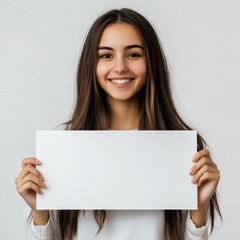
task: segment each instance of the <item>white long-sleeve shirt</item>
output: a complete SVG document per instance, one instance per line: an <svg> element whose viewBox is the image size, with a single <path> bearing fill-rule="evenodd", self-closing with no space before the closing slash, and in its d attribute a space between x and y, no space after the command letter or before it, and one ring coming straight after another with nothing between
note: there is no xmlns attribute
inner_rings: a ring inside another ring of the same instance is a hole
<svg viewBox="0 0 240 240"><path fill-rule="evenodd" d="M164 233L164 211L162 210L106 210L107 217L105 221L103 229L97 235L98 226L95 220L93 212L88 210L84 215L79 216L78 223L78 228L76 240L165 240ZM35 226L32 220L31 224L32 236L32 240L60 240L60 232L56 216L56 211L50 214L50 218L46 226ZM204 240L208 239L209 234L210 222L208 218L206 224L206 225L200 228L196 228L196 227L190 218L190 213L184 210L184 217L186 220L185 229L183 229L183 240Z"/></svg>

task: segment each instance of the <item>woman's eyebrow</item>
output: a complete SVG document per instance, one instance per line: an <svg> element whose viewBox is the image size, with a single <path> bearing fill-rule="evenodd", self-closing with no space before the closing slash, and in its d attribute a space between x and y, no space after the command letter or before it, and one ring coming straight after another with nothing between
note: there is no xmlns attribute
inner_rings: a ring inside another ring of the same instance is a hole
<svg viewBox="0 0 240 240"><path fill-rule="evenodd" d="M143 51L144 49L141 45L135 44L132 45L129 45L125 47L125 49L138 48L142 49ZM105 46L101 46L97 48L99 49L97 50L103 50L101 49L106 50L112 50L110 51L115 50L113 48Z"/></svg>
<svg viewBox="0 0 240 240"><path fill-rule="evenodd" d="M125 47L125 49L138 48L143 49L141 50L145 49L140 45L136 44L132 45L129 45Z"/></svg>
<svg viewBox="0 0 240 240"><path fill-rule="evenodd" d="M98 47L98 50L103 50L101 49L106 50L113 50L113 48L104 46L100 46L102 47Z"/></svg>

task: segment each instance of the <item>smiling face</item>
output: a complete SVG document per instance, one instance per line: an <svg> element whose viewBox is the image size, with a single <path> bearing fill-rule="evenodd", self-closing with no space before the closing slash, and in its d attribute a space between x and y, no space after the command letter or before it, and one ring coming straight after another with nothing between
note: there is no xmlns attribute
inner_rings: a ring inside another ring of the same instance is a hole
<svg viewBox="0 0 240 240"><path fill-rule="evenodd" d="M143 48L142 40L137 30L131 24L119 22L121 23L115 23L108 26L104 30L98 46L98 58L96 70L97 81L101 87L107 94L107 99L109 102L120 101L129 101L136 99L136 95L145 84L147 71L145 51Z"/></svg>

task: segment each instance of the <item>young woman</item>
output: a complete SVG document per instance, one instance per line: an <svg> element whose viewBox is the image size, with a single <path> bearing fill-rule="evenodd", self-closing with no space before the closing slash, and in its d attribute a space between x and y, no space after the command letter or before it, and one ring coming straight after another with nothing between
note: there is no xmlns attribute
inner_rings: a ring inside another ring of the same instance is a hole
<svg viewBox="0 0 240 240"><path fill-rule="evenodd" d="M77 97L75 110L71 119L67 124L66 130L108 130L112 129L121 130L137 129L142 130L189 130L190 128L179 116L174 106L171 94L167 64L156 33L148 21L138 13L129 9L123 9L109 11L97 19L92 26L85 41L78 69L77 80ZM207 239L214 225L214 208L220 213L215 192L220 178L219 170L211 158L208 150L204 149L204 141L198 134L198 151L193 157L194 165L189 173L192 177L192 182L198 186L198 210L184 211L177 210L165 211L106 211L102 210L88 211L81 210L67 211L36 211L36 193L41 193L41 189L46 187L42 174L34 167L42 163L34 158L23 159L22 170L16 180L17 189L32 210L33 219L31 224L33 239L53 239L57 240L64 239L113 240L142 239L146 240L169 239L173 240L184 239Z"/></svg>

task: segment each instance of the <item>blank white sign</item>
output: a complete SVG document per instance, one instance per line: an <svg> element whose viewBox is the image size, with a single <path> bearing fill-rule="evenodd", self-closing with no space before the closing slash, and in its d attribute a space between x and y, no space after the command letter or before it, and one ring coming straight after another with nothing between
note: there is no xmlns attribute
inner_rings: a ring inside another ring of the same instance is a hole
<svg viewBox="0 0 240 240"><path fill-rule="evenodd" d="M47 187L42 194L37 194L37 209L197 209L197 187L191 183L191 179L189 172L193 164L191 159L197 150L197 131L135 131L37 131L36 138L36 143L37 157L42 163L38 168L44 177Z"/></svg>

